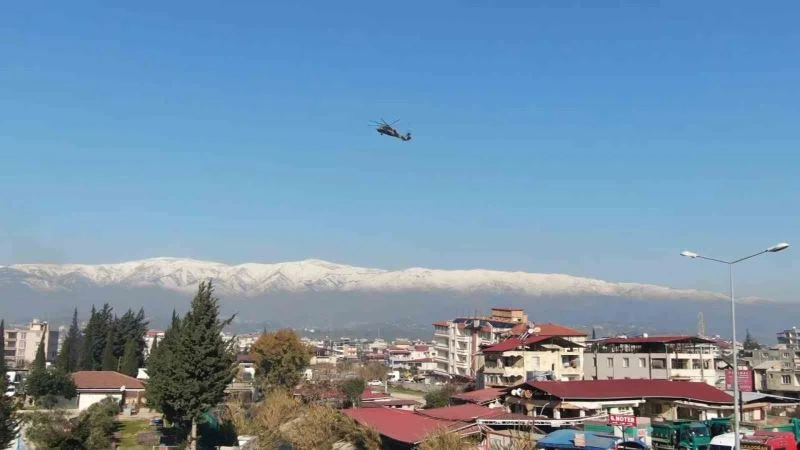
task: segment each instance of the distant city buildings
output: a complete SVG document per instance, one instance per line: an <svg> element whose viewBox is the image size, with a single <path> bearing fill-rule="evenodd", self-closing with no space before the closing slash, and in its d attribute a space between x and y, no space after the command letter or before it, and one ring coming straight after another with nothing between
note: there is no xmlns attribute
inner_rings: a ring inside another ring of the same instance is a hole
<svg viewBox="0 0 800 450"><path fill-rule="evenodd" d="M4 353L4 358L9 368L24 368L29 366L35 358L38 347L41 341L44 345L45 357L48 362L54 362L57 358L59 346L59 330L51 328L47 322L35 319L26 326L14 326L6 327L4 333L5 344Z"/></svg>

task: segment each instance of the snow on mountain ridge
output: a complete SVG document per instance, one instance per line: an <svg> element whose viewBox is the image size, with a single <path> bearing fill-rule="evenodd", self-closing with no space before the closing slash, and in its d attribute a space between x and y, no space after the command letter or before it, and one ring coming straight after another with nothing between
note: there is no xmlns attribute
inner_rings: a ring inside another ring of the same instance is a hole
<svg viewBox="0 0 800 450"><path fill-rule="evenodd" d="M442 270L417 267L393 271L344 265L317 259L268 264L250 263L235 265L184 258L161 257L111 264L88 265L78 264L27 264L0 266L0 284L6 279L23 279L25 284L37 290L68 290L75 285L84 284L103 286L142 287L157 287L185 292L193 291L201 280L213 279L220 294L239 294L250 296L279 291L416 291L439 290L473 293L483 292L502 293L517 293L536 296L562 294L616 296L636 298L675 299L689 298L707 300L725 298L719 294L694 290L680 290L662 286L634 283L617 283L562 274L546 274L479 269L461 270Z"/></svg>

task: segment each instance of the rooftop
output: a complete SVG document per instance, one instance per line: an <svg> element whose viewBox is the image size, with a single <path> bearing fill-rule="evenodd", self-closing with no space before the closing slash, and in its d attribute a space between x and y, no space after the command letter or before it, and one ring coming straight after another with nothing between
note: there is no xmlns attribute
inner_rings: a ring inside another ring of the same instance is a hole
<svg viewBox="0 0 800 450"><path fill-rule="evenodd" d="M460 405L436 408L419 410L415 413L433 418L452 421L473 422L477 419L484 418L494 417L505 412L503 408L490 408L472 403L468 403Z"/></svg>
<svg viewBox="0 0 800 450"><path fill-rule="evenodd" d="M458 427L465 424L458 422L437 419L418 414L411 411L389 408L356 408L343 410L342 413L350 417L363 426L372 427L381 435L402 443L413 444L420 442L429 434L439 429Z"/></svg>
<svg viewBox="0 0 800 450"><path fill-rule="evenodd" d="M721 390L702 382L638 379L624 379L620 380L586 380L564 381L531 381L514 387L528 387L564 400L603 400L661 398L666 399L683 399L715 404L728 404L733 402L733 397ZM510 388L504 390L508 392Z"/></svg>
<svg viewBox="0 0 800 450"><path fill-rule="evenodd" d="M78 390L120 390L123 386L129 390L144 390L144 385L140 380L114 371L79 371L72 374L72 378Z"/></svg>
<svg viewBox="0 0 800 450"><path fill-rule="evenodd" d="M460 393L450 396L452 398L471 403L487 403L503 396L506 390L503 388L486 388L467 392Z"/></svg>
<svg viewBox="0 0 800 450"><path fill-rule="evenodd" d="M514 350L521 347L548 342L563 347L584 347L579 344L574 343L558 336L536 335L535 336L531 336L522 341L517 337L513 337L487 347L482 350L483 353L500 353Z"/></svg>
<svg viewBox="0 0 800 450"><path fill-rule="evenodd" d="M704 344L712 344L716 341L695 336L685 335L677 335L675 336L643 336L621 337L613 337L598 339L596 342L601 345L614 344L676 344L681 343Z"/></svg>

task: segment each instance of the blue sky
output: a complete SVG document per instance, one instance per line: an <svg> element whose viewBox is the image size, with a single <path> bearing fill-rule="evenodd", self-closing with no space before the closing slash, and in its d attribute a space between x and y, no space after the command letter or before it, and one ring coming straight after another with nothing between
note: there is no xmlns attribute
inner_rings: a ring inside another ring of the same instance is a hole
<svg viewBox="0 0 800 450"><path fill-rule="evenodd" d="M489 268L569 273L615 280L726 290L725 268L679 258L685 247L723 258L740 256L780 241L800 242L798 119L800 64L800 5L795 2L643 2L508 1L366 2L177 1L107 6L108 2L15 2L4 7L0 25L0 264L38 261L99 263L157 256L184 256L229 262L294 260L315 257L346 263L382 267ZM740 293L793 301L800 292L797 280L798 256L792 250L751 261L740 269ZM382 117L414 132L414 140L406 143L377 135L366 123Z"/></svg>

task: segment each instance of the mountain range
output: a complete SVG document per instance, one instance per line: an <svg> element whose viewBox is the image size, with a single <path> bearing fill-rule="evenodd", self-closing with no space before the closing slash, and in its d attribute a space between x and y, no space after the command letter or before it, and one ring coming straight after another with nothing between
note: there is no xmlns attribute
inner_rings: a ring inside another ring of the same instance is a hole
<svg viewBox="0 0 800 450"><path fill-rule="evenodd" d="M718 293L673 288L648 284L611 282L562 274L549 274L484 270L444 270L413 268L395 271L351 266L316 259L272 264L249 263L237 265L178 258L153 258L113 264L25 264L0 266L0 304L11 318L23 320L36 316L61 320L74 307L84 310L107 301L117 308L144 307L156 324L170 315L171 309L185 310L199 282L212 279L224 313L237 312L239 324L342 327L378 323L404 324L430 330L430 323L436 320L485 312L492 306L523 306L534 321L557 321L575 326L603 323L636 323L669 331L695 331L698 313L703 312L708 327L723 332L728 319L726 296ZM741 316L761 327L778 320L773 314L788 305L767 301L743 303Z"/></svg>

